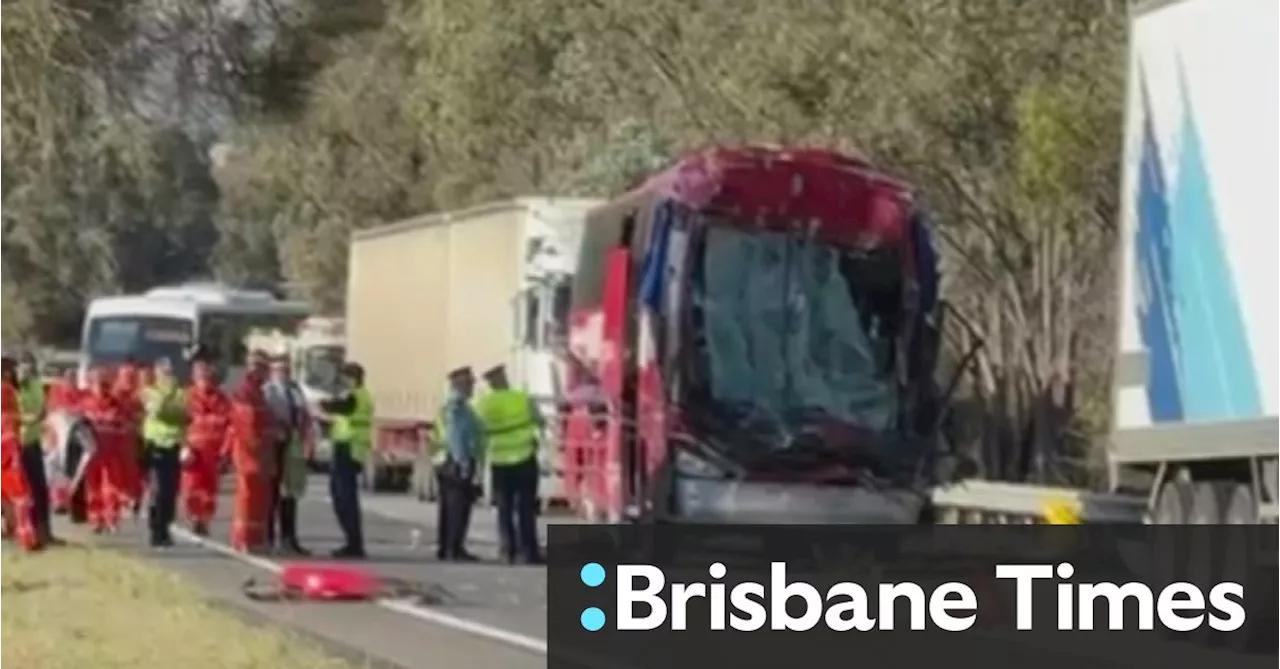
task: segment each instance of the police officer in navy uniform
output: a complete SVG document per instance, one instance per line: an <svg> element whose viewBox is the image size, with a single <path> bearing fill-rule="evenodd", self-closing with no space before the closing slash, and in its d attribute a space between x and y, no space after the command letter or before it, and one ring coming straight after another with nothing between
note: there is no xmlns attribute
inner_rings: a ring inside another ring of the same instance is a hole
<svg viewBox="0 0 1280 669"><path fill-rule="evenodd" d="M538 449L544 421L532 397L521 389L511 388L504 365L498 365L485 372L483 377L491 390L477 400L475 409L486 432L486 457L492 477L492 490L496 500L498 529L503 556L508 563L539 564L543 562L537 532L538 487L540 476Z"/></svg>
<svg viewBox="0 0 1280 669"><path fill-rule="evenodd" d="M470 403L475 388L475 377L470 367L461 367L448 374L449 396L441 410L436 426L436 442L438 446L433 462L436 473L439 495L437 529L437 557L444 561L474 562L478 559L465 548L472 508L478 492L477 480L483 468L484 429Z"/></svg>

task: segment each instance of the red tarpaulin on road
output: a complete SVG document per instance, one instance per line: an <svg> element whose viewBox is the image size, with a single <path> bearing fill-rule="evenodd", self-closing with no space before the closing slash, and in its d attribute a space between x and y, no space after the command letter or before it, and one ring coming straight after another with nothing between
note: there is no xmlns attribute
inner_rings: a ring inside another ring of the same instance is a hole
<svg viewBox="0 0 1280 669"><path fill-rule="evenodd" d="M246 596L257 601L307 600L312 601L364 601L378 599L412 599L421 604L436 604L449 599L448 593L438 586L427 585L381 576L372 571L355 565L309 562L298 562L284 565L275 584L263 585L251 579L244 584L243 591Z"/></svg>

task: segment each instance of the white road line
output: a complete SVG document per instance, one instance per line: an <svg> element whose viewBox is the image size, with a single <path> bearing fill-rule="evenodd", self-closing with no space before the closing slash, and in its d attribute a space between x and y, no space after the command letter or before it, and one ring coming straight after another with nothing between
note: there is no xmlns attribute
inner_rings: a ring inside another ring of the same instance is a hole
<svg viewBox="0 0 1280 669"><path fill-rule="evenodd" d="M452 629L509 645L542 655L547 655L547 645L545 640L525 635L424 607L397 600L377 599L372 603L387 610ZM258 556L245 554L235 550L228 545L205 537L200 537L182 527L175 526L171 528L174 535L186 542L191 543L273 574L280 574L284 567L277 562Z"/></svg>

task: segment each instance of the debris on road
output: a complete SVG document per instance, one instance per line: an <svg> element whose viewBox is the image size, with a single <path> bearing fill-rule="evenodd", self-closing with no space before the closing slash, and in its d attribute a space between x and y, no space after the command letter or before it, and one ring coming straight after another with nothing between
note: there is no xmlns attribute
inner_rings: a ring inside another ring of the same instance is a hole
<svg viewBox="0 0 1280 669"><path fill-rule="evenodd" d="M363 568L345 565L308 563L293 563L285 565L275 584L261 584L251 578L245 582L242 589L246 597L255 601L316 601L343 602L381 600L407 600L417 605L427 606L448 604L456 599L442 586L380 576Z"/></svg>

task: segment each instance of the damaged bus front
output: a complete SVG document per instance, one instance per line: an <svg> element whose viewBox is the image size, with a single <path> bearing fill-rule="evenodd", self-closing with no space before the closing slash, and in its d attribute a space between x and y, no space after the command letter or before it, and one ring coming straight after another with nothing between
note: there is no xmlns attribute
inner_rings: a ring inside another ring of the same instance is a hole
<svg viewBox="0 0 1280 669"><path fill-rule="evenodd" d="M572 499L587 513L609 519L734 523L917 523L925 508L936 449L936 263L924 218L914 209L908 189L860 160L828 152L746 148L709 150L692 155L589 216L573 297L569 387L565 440L573 470L566 472Z"/></svg>

